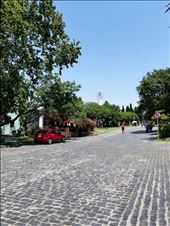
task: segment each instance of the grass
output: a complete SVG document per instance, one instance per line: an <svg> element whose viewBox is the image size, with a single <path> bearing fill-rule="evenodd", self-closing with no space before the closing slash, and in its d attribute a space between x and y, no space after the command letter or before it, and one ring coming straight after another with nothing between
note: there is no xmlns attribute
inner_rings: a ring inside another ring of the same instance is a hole
<svg viewBox="0 0 170 226"><path fill-rule="evenodd" d="M102 128L95 128L95 133L97 134L101 134L111 132L119 129L119 127L106 127Z"/></svg>
<svg viewBox="0 0 170 226"><path fill-rule="evenodd" d="M19 145L23 145L34 144L34 140L33 136L20 136L22 137L17 137L17 140Z"/></svg>
<svg viewBox="0 0 170 226"><path fill-rule="evenodd" d="M168 138L162 138L158 141L170 142L170 137L166 137Z"/></svg>
<svg viewBox="0 0 170 226"><path fill-rule="evenodd" d="M34 144L34 140L33 136L22 136L20 137L16 137L17 141L17 144L22 145L29 145ZM5 145L4 141L5 139L5 137L9 137L11 135L1 135L0 139L0 143L1 145Z"/></svg>

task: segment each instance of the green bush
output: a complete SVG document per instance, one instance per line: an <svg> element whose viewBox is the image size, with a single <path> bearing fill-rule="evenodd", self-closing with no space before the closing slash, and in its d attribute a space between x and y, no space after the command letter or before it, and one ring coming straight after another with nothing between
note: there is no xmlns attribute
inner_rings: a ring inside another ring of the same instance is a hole
<svg viewBox="0 0 170 226"><path fill-rule="evenodd" d="M36 131L37 133L38 128L39 129L38 125L32 124L34 125L31 125L29 129L26 131L26 135L28 136L33 135Z"/></svg>
<svg viewBox="0 0 170 226"><path fill-rule="evenodd" d="M159 128L160 132L160 136L161 138L170 137L170 124L168 123L164 123L160 124L160 130Z"/></svg>

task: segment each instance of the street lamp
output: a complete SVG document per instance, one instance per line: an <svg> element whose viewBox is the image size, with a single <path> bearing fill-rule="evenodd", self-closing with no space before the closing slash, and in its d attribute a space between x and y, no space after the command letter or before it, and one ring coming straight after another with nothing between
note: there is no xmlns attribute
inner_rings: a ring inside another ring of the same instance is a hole
<svg viewBox="0 0 170 226"><path fill-rule="evenodd" d="M146 112L145 109L142 113L142 123L144 126L144 116Z"/></svg>
<svg viewBox="0 0 170 226"><path fill-rule="evenodd" d="M155 96L157 100L156 108L158 108L156 110L160 110L158 109L160 106L159 103L160 98L161 84L156 83L155 85L154 83L155 92ZM154 115L157 120L158 134L158 141L159 139L159 124L160 112L156 111Z"/></svg>
<svg viewBox="0 0 170 226"><path fill-rule="evenodd" d="M158 110L159 106L160 95L161 89L161 84L157 83L154 84L155 96L157 101L156 106L157 109L155 110Z"/></svg>
<svg viewBox="0 0 170 226"><path fill-rule="evenodd" d="M157 120L158 134L158 141L159 139L159 124L160 112L155 112L155 114L154 115Z"/></svg>

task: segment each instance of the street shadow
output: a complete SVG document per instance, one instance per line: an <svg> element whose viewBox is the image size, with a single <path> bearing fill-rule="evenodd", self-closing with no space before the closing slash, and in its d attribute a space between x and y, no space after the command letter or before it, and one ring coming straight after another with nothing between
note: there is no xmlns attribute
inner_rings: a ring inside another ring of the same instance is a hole
<svg viewBox="0 0 170 226"><path fill-rule="evenodd" d="M47 143L39 143L29 142L25 142L23 143L9 144L8 145L3 143L2 145L1 143L1 146L6 148L19 147L28 146L32 147L39 146L48 146L50 145ZM67 140L64 142L53 142L50 146L56 144L63 144L64 146L65 143L69 143L70 141L71 140Z"/></svg>
<svg viewBox="0 0 170 226"><path fill-rule="evenodd" d="M129 133L141 135L143 134L147 134L146 135L143 139L142 137L141 140L149 141L153 141L157 140L158 134L158 133L157 129L152 130L152 132L146 133L146 130L144 129L142 129L138 131L132 131Z"/></svg>
<svg viewBox="0 0 170 226"><path fill-rule="evenodd" d="M153 141L157 140L157 136L151 136L153 137L143 138L140 140Z"/></svg>
<svg viewBox="0 0 170 226"><path fill-rule="evenodd" d="M139 131L132 131L129 133L136 134L145 134L146 133L145 130L141 130Z"/></svg>
<svg viewBox="0 0 170 226"><path fill-rule="evenodd" d="M154 131L148 134L152 135L157 135L159 133L156 131Z"/></svg>
<svg viewBox="0 0 170 226"><path fill-rule="evenodd" d="M144 134L157 135L157 130L152 130L152 132L146 133L146 131L144 128L143 130L137 131L132 131L129 133L136 134Z"/></svg>

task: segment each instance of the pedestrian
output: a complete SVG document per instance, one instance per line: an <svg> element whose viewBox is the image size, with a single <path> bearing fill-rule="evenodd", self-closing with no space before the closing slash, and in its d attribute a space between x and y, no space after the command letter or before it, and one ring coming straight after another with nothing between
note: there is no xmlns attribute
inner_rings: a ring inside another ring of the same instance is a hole
<svg viewBox="0 0 170 226"><path fill-rule="evenodd" d="M121 122L120 126L121 128L122 134L125 133L125 122Z"/></svg>

